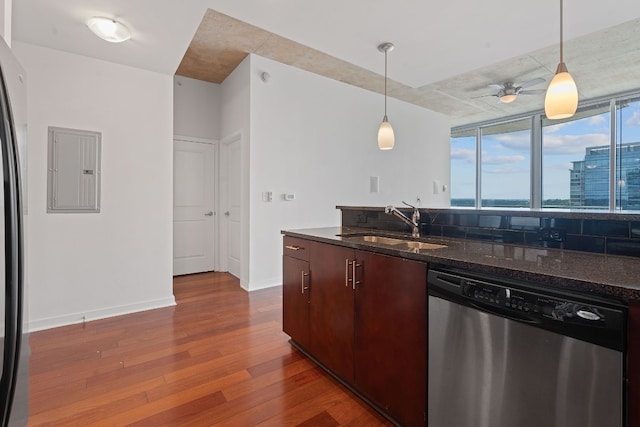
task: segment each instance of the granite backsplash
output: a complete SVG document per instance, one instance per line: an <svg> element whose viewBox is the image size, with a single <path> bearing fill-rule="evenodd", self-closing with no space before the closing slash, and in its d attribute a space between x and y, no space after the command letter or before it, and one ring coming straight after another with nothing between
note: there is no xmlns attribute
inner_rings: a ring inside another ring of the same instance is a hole
<svg viewBox="0 0 640 427"><path fill-rule="evenodd" d="M640 215L583 212L515 211L494 211L447 209L420 209L421 217L420 221L421 235L426 236L449 237L541 247L636 257L640 257ZM411 229L400 220L384 213L384 208L337 206L342 212L342 226L411 233ZM413 210L398 208L410 217Z"/></svg>

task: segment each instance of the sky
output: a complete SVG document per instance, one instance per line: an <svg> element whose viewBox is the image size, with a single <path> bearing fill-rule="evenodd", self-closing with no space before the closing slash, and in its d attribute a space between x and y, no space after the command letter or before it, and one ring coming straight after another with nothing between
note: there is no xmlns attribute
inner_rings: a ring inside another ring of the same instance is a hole
<svg viewBox="0 0 640 427"><path fill-rule="evenodd" d="M569 199L570 170L572 166L572 161L584 160L585 147L608 145L610 138L610 115L608 111L604 113L576 120L554 124L554 121L543 121L543 144L542 153L543 199ZM482 199L529 199L530 185L530 130L482 136ZM451 198L475 198L475 136L451 139ZM618 143L640 142L640 101L632 102L617 112L619 118Z"/></svg>

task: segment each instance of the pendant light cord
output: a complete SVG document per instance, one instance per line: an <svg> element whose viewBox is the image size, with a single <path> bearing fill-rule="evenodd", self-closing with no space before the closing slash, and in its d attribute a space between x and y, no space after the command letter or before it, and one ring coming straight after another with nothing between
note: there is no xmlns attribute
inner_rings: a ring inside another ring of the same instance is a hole
<svg viewBox="0 0 640 427"><path fill-rule="evenodd" d="M387 116L387 58L388 48L386 48L385 51L385 79L384 83L385 111L385 119Z"/></svg>
<svg viewBox="0 0 640 427"><path fill-rule="evenodd" d="M563 63L563 0L560 0L560 63Z"/></svg>

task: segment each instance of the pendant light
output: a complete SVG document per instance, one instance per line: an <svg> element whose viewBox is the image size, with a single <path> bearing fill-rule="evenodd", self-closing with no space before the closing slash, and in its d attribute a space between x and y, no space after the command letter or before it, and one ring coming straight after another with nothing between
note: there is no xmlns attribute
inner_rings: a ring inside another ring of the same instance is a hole
<svg viewBox="0 0 640 427"><path fill-rule="evenodd" d="M387 116L387 55L389 51L393 50L394 46L392 43L387 42L379 45L377 49L385 54L385 70L384 93L384 116L378 131L378 146L380 150L391 150L394 146L395 139L393 130Z"/></svg>
<svg viewBox="0 0 640 427"><path fill-rule="evenodd" d="M578 94L576 85L563 60L563 0L560 0L560 61L555 75L548 86L545 98L545 114L548 119L562 119L571 117L576 113L578 102Z"/></svg>

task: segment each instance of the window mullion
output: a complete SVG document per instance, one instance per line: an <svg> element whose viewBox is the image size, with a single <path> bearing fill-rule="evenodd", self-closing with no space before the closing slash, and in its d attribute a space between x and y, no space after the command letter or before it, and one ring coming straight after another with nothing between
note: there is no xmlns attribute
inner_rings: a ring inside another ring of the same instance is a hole
<svg viewBox="0 0 640 427"><path fill-rule="evenodd" d="M481 196L482 198L481 189L481 163L482 157L481 153L482 143L482 128L478 127L476 130L476 199L475 204L476 208L482 208Z"/></svg>
<svg viewBox="0 0 640 427"><path fill-rule="evenodd" d="M532 120L531 127L531 182L530 207L534 209L540 209L542 206L542 143L541 120L540 114L536 114L530 119Z"/></svg>
<svg viewBox="0 0 640 427"><path fill-rule="evenodd" d="M610 211L615 211L617 202L616 198L618 182L616 178L617 166L617 159L616 130L617 126L616 115L616 103L615 99L610 99L610 138L609 161L610 168L609 171L609 207Z"/></svg>

